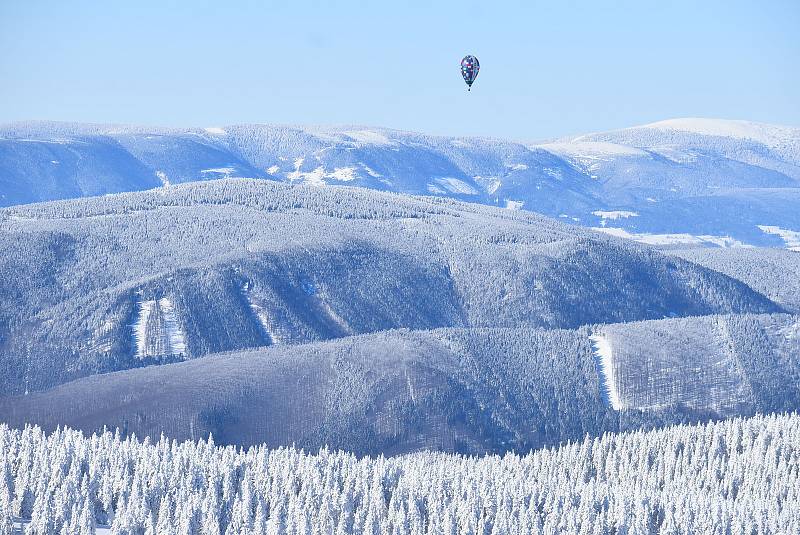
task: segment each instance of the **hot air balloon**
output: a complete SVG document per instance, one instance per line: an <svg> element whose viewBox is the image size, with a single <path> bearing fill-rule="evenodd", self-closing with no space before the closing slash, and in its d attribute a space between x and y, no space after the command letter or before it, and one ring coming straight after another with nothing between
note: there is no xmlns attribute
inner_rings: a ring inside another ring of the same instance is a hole
<svg viewBox="0 0 800 535"><path fill-rule="evenodd" d="M466 55L461 62L461 72L464 79L468 86L468 91L471 90L471 86L474 82L478 74L480 67L478 59L472 55Z"/></svg>

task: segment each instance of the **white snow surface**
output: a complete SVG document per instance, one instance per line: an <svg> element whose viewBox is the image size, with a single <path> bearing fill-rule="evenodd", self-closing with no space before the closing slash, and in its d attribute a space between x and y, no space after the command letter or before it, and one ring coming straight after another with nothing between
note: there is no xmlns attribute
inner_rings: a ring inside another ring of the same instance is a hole
<svg viewBox="0 0 800 535"><path fill-rule="evenodd" d="M632 217L636 217L640 214L634 211L621 210L609 211L598 210L591 213L605 220L612 220L623 219Z"/></svg>
<svg viewBox="0 0 800 535"><path fill-rule="evenodd" d="M133 334L137 358L143 359L149 357L171 355L184 355L186 351L185 336L176 315L172 301L165 296L157 300L140 301L138 317L134 325ZM156 311L160 312L159 316L153 317Z"/></svg>
<svg viewBox="0 0 800 535"><path fill-rule="evenodd" d="M452 193L468 195L477 195L479 192L473 187L467 183L456 178L448 177L443 177L434 179L435 182L445 190Z"/></svg>
<svg viewBox="0 0 800 535"><path fill-rule="evenodd" d="M748 121L699 118L678 118L647 124L636 128L643 128L680 131L704 135L729 137L740 139L751 139L769 146L774 146L778 144L788 136L800 136L800 128L788 127Z"/></svg>
<svg viewBox="0 0 800 535"><path fill-rule="evenodd" d="M360 130L356 131L347 131L343 133L356 141L361 143L377 145L386 145L391 143L390 139L385 135L381 133L369 130Z"/></svg>
<svg viewBox="0 0 800 535"><path fill-rule="evenodd" d="M523 201L506 200L506 208L510 210L519 210L523 207L524 203Z"/></svg>
<svg viewBox="0 0 800 535"><path fill-rule="evenodd" d="M204 129L206 133L217 135L223 135L227 134L227 131L222 128L218 127L208 127Z"/></svg>
<svg viewBox="0 0 800 535"><path fill-rule="evenodd" d="M299 158L295 163L295 170L286 175L290 181L300 181L317 186L322 186L327 184L327 180L333 180L345 182L355 180L358 176L354 167L347 167L335 168L330 172L326 171L325 167L321 165L310 171L301 171L302 162L303 158Z"/></svg>
<svg viewBox="0 0 800 535"><path fill-rule="evenodd" d="M777 226L761 225L757 227L765 233L776 235L782 238L786 245L787 249L800 252L800 232L782 228Z"/></svg>
<svg viewBox="0 0 800 535"><path fill-rule="evenodd" d="M375 178L380 178L382 175L365 164L361 162L361 165L366 173L372 177Z"/></svg>
<svg viewBox="0 0 800 535"><path fill-rule="evenodd" d="M697 235L697 236L685 233L665 234L637 233L631 233L624 229L613 227L592 227L592 230L603 232L610 235L635 241L651 245L682 245L728 247L751 247L744 243L729 236Z"/></svg>
<svg viewBox="0 0 800 535"><path fill-rule="evenodd" d="M170 186L171 184L165 172L159 170L155 172L155 173L157 177L161 182L163 186Z"/></svg>
<svg viewBox="0 0 800 535"><path fill-rule="evenodd" d="M231 177L232 174L236 172L236 169L232 167L220 167L218 168L214 168L201 170L201 174L223 174L227 178Z"/></svg>
<svg viewBox="0 0 800 535"><path fill-rule="evenodd" d="M577 138L570 142L563 142L551 143L535 146L537 148L543 149L556 155L575 158L583 158L594 159L603 157L624 156L647 156L647 152L633 147L607 142L581 141Z"/></svg>
<svg viewBox="0 0 800 535"><path fill-rule="evenodd" d="M609 404L614 410L621 410L623 406L620 399L618 387L615 375L613 359L613 352L611 344L607 337L601 334L594 334L589 337L593 345L598 369Z"/></svg>
<svg viewBox="0 0 800 535"><path fill-rule="evenodd" d="M280 167L276 165L273 165L267 169L267 172L272 175L274 175L278 173L280 171Z"/></svg>
<svg viewBox="0 0 800 535"><path fill-rule="evenodd" d="M343 167L339 168L335 168L334 171L325 176L339 181L351 181L357 178L356 171L355 167Z"/></svg>

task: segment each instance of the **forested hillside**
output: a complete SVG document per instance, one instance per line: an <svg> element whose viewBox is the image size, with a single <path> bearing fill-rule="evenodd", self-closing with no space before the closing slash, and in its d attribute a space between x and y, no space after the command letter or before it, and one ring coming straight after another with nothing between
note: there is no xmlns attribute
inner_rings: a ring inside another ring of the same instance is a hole
<svg viewBox="0 0 800 535"><path fill-rule="evenodd" d="M470 453L525 451L613 431L654 427L675 423L800 409L800 317L787 315L734 315L671 319L580 328L576 330L512 329L439 329L432 331L389 331L319 343L284 346L213 355L185 362L92 376L39 393L0 399L0 415L12 425L40 424L48 431L64 424L90 433L108 427L156 440L162 432L177 439L196 439L213 434L221 444L283 446L294 445L315 450L326 445L361 454L393 454L424 449ZM609 353L605 356L594 341L602 338Z"/></svg>
<svg viewBox="0 0 800 535"><path fill-rule="evenodd" d="M584 325L710 314L780 312L782 307L738 280L646 247L608 237L540 216L442 199L403 196L360 189L285 185L272 182L228 179L136 193L0 209L0 341L0 395L32 393L86 375L196 358L208 354L262 346L304 343L396 328L429 329L448 327L526 327L573 328Z"/></svg>
<svg viewBox="0 0 800 535"><path fill-rule="evenodd" d="M467 457L428 452L391 458L364 458L328 449L306 452L292 448L270 450L262 446L246 450L214 447L213 442L140 441L107 433L85 437L77 431L61 430L47 436L38 428L12 430L0 424L0 533L11 534L14 525L26 524L29 533L93 534L98 526L111 526L111 533L222 533L450 534L653 533L666 534L693 533L699 535L725 533L783 534L800 532L800 418L795 414L737 419L700 426L677 426L656 431L606 435L524 455Z"/></svg>

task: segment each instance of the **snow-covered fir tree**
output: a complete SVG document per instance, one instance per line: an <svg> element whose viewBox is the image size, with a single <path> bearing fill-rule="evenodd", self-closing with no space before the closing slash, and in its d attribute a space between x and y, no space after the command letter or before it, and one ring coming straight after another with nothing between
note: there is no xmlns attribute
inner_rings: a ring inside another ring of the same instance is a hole
<svg viewBox="0 0 800 535"><path fill-rule="evenodd" d="M0 535L11 534L16 525L31 534L90 534L100 527L115 534L348 534L617 534L767 534L800 533L800 415L773 415L602 436L528 454L474 457L425 452L390 458L371 458L323 449L314 454L295 449L215 447L212 440L180 443L163 438L155 444L107 432L86 437L78 431L60 429L47 436L37 426L18 430L0 424Z"/></svg>

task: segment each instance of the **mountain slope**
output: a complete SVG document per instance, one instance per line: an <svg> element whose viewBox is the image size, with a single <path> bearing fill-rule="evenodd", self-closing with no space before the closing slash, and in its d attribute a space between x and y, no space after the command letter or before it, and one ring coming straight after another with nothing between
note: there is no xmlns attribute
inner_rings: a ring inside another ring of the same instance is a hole
<svg viewBox="0 0 800 535"><path fill-rule="evenodd" d="M195 439L212 433L218 443L249 445L265 442L270 447L293 444L312 450L326 445L362 454L389 454L425 449L465 452L521 451L612 431L800 408L800 317L784 315L735 316L660 320L573 330L505 329L442 329L431 331L391 331L318 343L266 348L210 356L190 361L87 377L38 394L0 399L0 417L14 425L32 421L50 430L64 424L90 432L107 427L157 439L162 432L177 439ZM623 405L616 409L605 401L603 367L596 364L592 335L608 338L616 378L613 385Z"/></svg>
<svg viewBox="0 0 800 535"><path fill-rule="evenodd" d="M781 307L735 279L657 251L535 215L440 199L403 196L353 188L294 187L267 181L233 179L188 184L144 192L0 209L0 296L0 395L38 390L82 376L270 344L294 344L397 328L429 329L443 327L520 327L572 328L582 325L721 313L779 312Z"/></svg>

